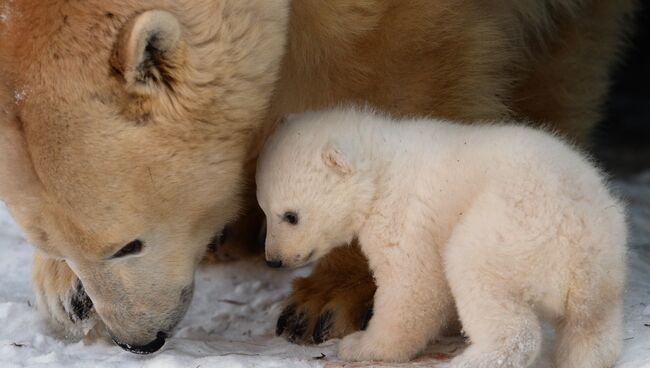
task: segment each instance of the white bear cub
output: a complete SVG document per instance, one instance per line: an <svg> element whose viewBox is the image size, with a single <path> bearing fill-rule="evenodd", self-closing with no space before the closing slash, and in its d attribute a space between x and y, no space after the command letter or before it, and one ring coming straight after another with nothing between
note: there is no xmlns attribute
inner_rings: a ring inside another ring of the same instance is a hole
<svg viewBox="0 0 650 368"><path fill-rule="evenodd" d="M340 342L338 352L340 359L402 361L414 358L457 315L470 342L469 348L451 361L451 367L529 367L539 354L542 336L539 318L551 321L556 328L555 366L563 368L612 368L620 351L622 330L622 295L625 277L626 228L623 206L611 195L604 178L586 158L550 134L519 125L503 124L471 126L428 119L398 121L367 111L346 109L301 115L282 124L264 148L257 170L258 200L267 217L266 259L274 265L297 266L326 255L333 247L344 246L357 237L379 287L375 295L374 314L366 331L352 333Z"/></svg>

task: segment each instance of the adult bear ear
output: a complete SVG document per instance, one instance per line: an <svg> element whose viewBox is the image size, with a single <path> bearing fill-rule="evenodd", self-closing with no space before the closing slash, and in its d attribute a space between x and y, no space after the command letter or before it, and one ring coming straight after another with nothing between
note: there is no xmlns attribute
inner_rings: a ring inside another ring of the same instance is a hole
<svg viewBox="0 0 650 368"><path fill-rule="evenodd" d="M330 143L326 145L321 155L323 161L325 165L334 171L338 174L342 176L347 176L351 175L354 171L354 166L349 155L343 150L339 144L334 143Z"/></svg>
<svg viewBox="0 0 650 368"><path fill-rule="evenodd" d="M183 61L182 52L182 31L181 26L177 18L169 12L161 10L151 10L139 14L126 23L120 34L111 58L111 66L123 77L127 91L141 95L151 95L166 87L172 87Z"/></svg>

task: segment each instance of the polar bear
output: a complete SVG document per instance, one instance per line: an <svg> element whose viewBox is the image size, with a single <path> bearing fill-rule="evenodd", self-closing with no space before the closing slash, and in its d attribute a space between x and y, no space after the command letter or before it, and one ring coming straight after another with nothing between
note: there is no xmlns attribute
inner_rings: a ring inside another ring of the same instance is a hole
<svg viewBox="0 0 650 368"><path fill-rule="evenodd" d="M542 337L539 318L554 321L558 334L555 356L557 367L612 367L620 350L622 321L621 301L625 275L626 226L623 206L612 196L602 174L582 155L552 135L532 128L507 124L472 126L422 119L397 122L369 111L341 109L291 117L270 139L262 152L257 171L258 199L267 219L266 258L271 266L298 266L318 259L334 248L358 238L376 280L375 311L366 331L353 333L339 343L339 357L348 360L381 360L397 362L413 359L457 312L471 345L451 362L453 367L528 367L539 354Z"/></svg>
<svg viewBox="0 0 650 368"><path fill-rule="evenodd" d="M165 0L0 0L0 196L36 250L32 267L35 299L46 320L70 338L83 337L88 320L103 322L114 339L129 351L153 352L180 321L190 301L195 269L209 248L229 259L241 250L257 251L263 215L256 205L253 181L258 151L282 115L348 104L368 104L396 116L432 115L465 122L508 119L544 122L584 143L598 119L607 91L610 70L623 49L626 31L631 29L636 0L505 0L500 2L443 0L406 1L388 0L197 0L187 1ZM364 255L355 247L340 247L319 262L312 275L295 281L276 332L298 343L310 343L347 335L364 325L375 289ZM353 275L355 283L342 282L340 275Z"/></svg>

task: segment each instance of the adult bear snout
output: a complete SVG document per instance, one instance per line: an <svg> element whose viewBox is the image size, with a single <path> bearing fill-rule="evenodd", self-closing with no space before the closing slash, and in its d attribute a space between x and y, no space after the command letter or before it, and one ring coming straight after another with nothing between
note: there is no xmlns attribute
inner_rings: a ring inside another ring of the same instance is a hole
<svg viewBox="0 0 650 368"><path fill-rule="evenodd" d="M153 353L159 350L165 343L167 336L166 332L158 331L156 338L152 341L144 345L132 345L127 343L123 343L114 338L113 339L114 342L123 349L132 353L145 355Z"/></svg>

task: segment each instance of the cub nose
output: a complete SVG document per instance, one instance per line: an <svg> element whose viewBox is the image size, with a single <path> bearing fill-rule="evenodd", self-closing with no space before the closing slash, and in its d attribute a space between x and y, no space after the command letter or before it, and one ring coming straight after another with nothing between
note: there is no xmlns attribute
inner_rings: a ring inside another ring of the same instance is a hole
<svg viewBox="0 0 650 368"><path fill-rule="evenodd" d="M167 334L161 331L157 333L156 339L147 344L143 345L133 345L125 343L120 342L115 339L112 340L123 349L132 353L146 355L157 351L164 345Z"/></svg>
<svg viewBox="0 0 650 368"><path fill-rule="evenodd" d="M278 268L282 267L283 263L281 260L267 260L266 262L268 266L272 267L273 268Z"/></svg>

